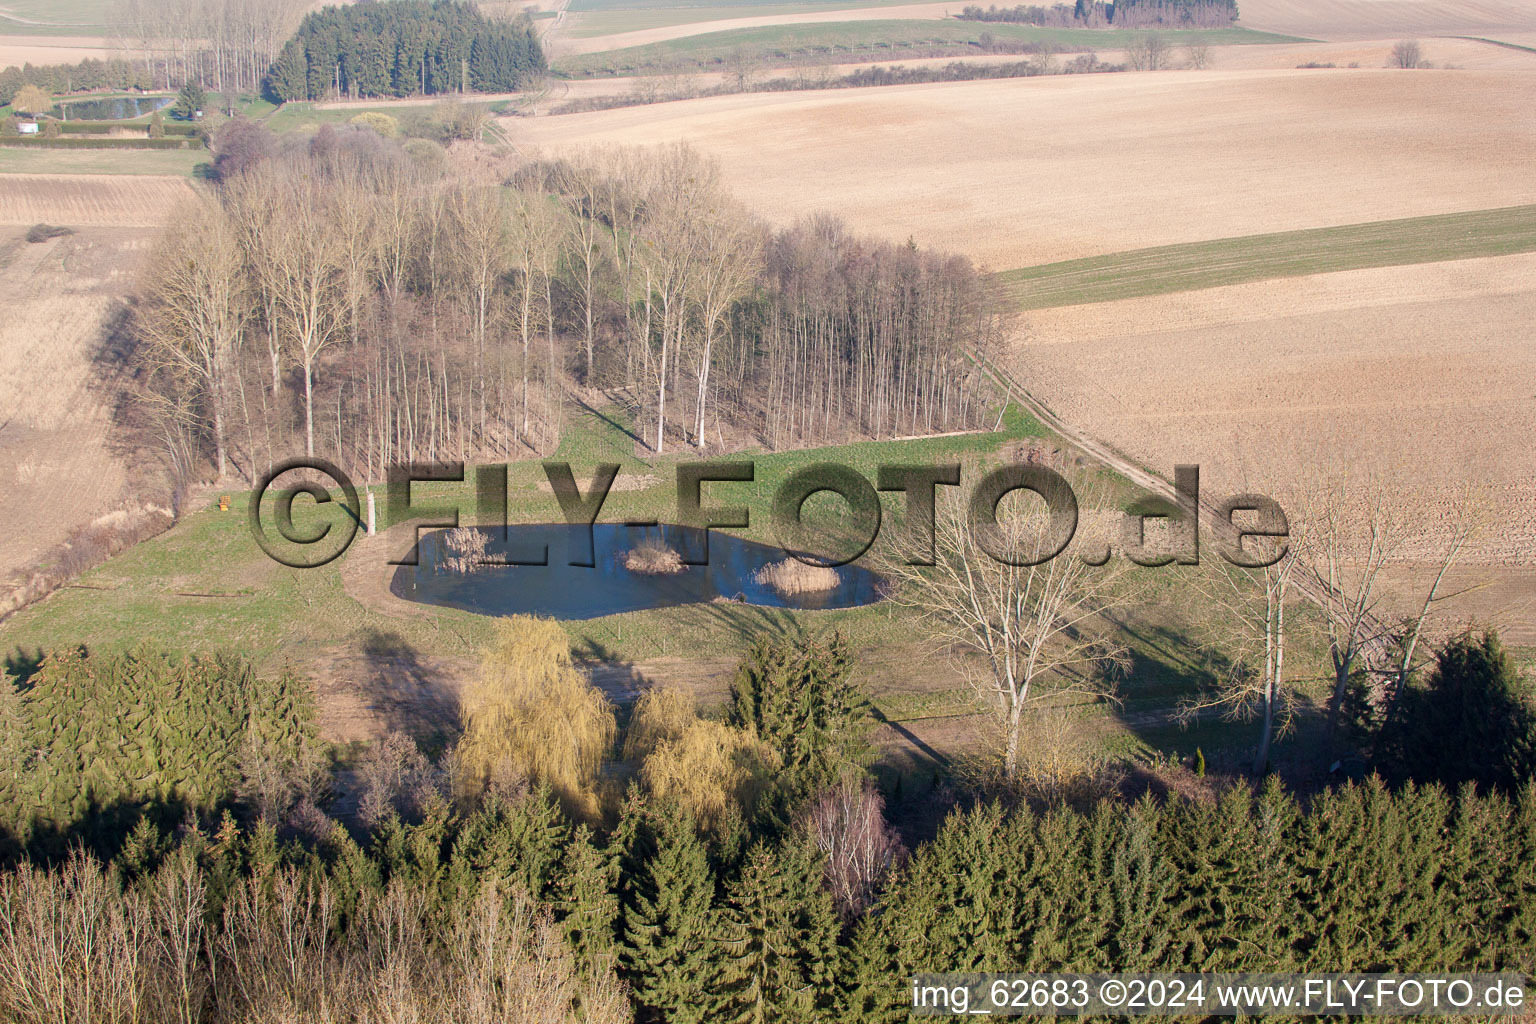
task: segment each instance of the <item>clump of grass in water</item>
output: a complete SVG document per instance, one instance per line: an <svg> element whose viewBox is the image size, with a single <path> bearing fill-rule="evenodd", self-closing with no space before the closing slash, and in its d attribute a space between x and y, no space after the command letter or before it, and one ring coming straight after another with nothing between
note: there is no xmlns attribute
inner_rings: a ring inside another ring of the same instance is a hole
<svg viewBox="0 0 1536 1024"><path fill-rule="evenodd" d="M782 595L789 596L802 593L819 592L836 588L840 582L840 576L836 569L830 567L811 565L793 558L786 559L764 566L753 575L757 583L769 586Z"/></svg>
<svg viewBox="0 0 1536 1024"><path fill-rule="evenodd" d="M474 573L483 563L488 541L487 534L472 527L459 527L448 531L444 536L443 553L441 565L445 570L461 574Z"/></svg>
<svg viewBox="0 0 1536 1024"><path fill-rule="evenodd" d="M631 572L649 575L668 575L682 572L686 568L679 553L658 540L648 539L641 542L627 552L625 558L625 568Z"/></svg>

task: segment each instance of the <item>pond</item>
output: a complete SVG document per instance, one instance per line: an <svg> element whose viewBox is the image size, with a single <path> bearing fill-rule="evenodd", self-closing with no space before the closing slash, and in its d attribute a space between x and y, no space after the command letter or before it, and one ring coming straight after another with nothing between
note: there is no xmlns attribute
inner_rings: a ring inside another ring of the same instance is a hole
<svg viewBox="0 0 1536 1024"><path fill-rule="evenodd" d="M631 570L625 564L634 548L662 545L686 558L704 558L705 532L683 526L594 525L589 549L586 528L561 524L510 526L503 541L501 529L485 530L485 558L502 562L536 561L547 552L547 565L483 565L467 573L451 568L445 529L422 532L418 566L400 565L391 584L392 593L406 600L493 615L536 614L563 619L587 619L625 612L723 600L780 608L837 609L873 603L881 598L881 577L856 563L838 567L835 587L786 595L754 578L759 569L787 558L781 548L749 541L722 530L708 532L708 565L688 565L679 572L655 575ZM595 566L571 566L570 561L591 559Z"/></svg>
<svg viewBox="0 0 1536 1024"><path fill-rule="evenodd" d="M65 120L121 120L134 118L164 108L173 102L173 97L114 97L110 98L66 100L54 106L50 113L55 117Z"/></svg>

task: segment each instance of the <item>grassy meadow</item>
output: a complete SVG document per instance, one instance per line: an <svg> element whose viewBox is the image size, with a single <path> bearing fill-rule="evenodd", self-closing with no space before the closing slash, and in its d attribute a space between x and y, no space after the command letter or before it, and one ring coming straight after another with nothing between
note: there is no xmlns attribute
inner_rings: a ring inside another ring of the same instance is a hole
<svg viewBox="0 0 1536 1024"><path fill-rule="evenodd" d="M983 34L1000 43L1037 44L1066 52L1124 48L1143 33L1124 30L1050 28L1027 25L966 21L961 20L879 20L793 24L726 30L555 60L554 72L569 77L625 74L659 68L704 67L721 63L741 52L760 59L833 58L850 60L898 57L903 52L929 47L980 47ZM1210 45L1266 44L1299 41L1292 37L1234 28L1195 32L1173 31L1161 33L1171 45L1180 45L1197 36Z"/></svg>
<svg viewBox="0 0 1536 1024"><path fill-rule="evenodd" d="M900 5L907 0L830 0L806 3L766 3L744 2L732 3L728 0L700 0L694 3L678 2L653 3L646 0L575 0L568 10L574 17L569 36L580 38L739 18L775 17L838 10L865 9Z"/></svg>
<svg viewBox="0 0 1536 1024"><path fill-rule="evenodd" d="M47 651L83 644L93 649L123 649L148 635L175 648L243 651L268 672L287 664L307 674L349 659L361 665L379 647L468 666L492 637L492 618L441 606L386 614L355 599L345 584L353 559L388 557L379 547L356 543L347 555L319 569L294 570L267 559L249 535L248 494L231 490L231 511L219 512L215 496L167 532L126 551L0 625L0 650L13 668L27 665ZM727 672L756 633L842 630L860 653L858 675L879 718L913 744L896 762L900 770L928 772L976 743L977 706L960 667L928 646L911 611L886 603L833 611L795 611L716 602L563 623L578 657L664 677L675 670L695 681ZM1235 757L1252 742L1250 725L1212 719L1184 729L1168 717L1177 701L1214 680L1203 646L1201 615L1210 614L1172 572L1149 570L1121 622L1133 665L1119 705L1092 702L1062 712L1092 719L1091 735L1110 753L1147 757L1188 756L1200 746L1209 758L1228 748ZM769 515L774 490L787 475L810 463L832 461L852 466L871 479L879 463L990 460L1010 445L1045 434L1035 419L1011 406L999 431L911 440L875 441L788 452L738 452L722 457L756 462L755 483L706 485L705 504L745 503L751 511L750 539L772 543ZM639 458L629 423L606 411L582 413L571 422L553 459L569 461L584 487L596 462L618 462L622 473L655 476L648 488L611 492L600 519L610 522L634 518L675 519L675 466L692 455ZM557 521L560 513L538 460L510 464L508 520L517 523ZM459 504L463 522L473 522L473 470L464 484L416 484L412 496L416 504ZM882 538L897 536L901 495L887 495ZM823 494L806 502L807 519L836 513L840 500ZM706 705L724 696L717 677L701 695ZM375 487L381 520L386 510L381 487ZM308 502L302 499L294 508L302 524ZM362 563L359 571L376 574L382 569ZM1298 667L1312 658L1298 653Z"/></svg>
<svg viewBox="0 0 1536 1024"><path fill-rule="evenodd" d="M1244 236L1150 248L1011 270L995 275L1015 309L1027 310L1101 302L1312 274L1504 255L1536 251L1536 205Z"/></svg>

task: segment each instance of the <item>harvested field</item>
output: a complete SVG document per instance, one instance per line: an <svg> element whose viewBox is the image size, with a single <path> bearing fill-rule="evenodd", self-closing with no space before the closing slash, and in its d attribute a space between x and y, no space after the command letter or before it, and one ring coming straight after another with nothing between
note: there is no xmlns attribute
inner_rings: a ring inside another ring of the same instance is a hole
<svg viewBox="0 0 1536 1024"><path fill-rule="evenodd" d="M45 222L70 226L159 227L173 203L188 192L191 184L184 178L116 175L46 175L16 174L0 178L0 225L28 225Z"/></svg>
<svg viewBox="0 0 1536 1024"><path fill-rule="evenodd" d="M66 539L72 530L122 507L128 491L129 473L108 447L113 399L97 379L104 369L96 361L124 307L122 301L150 244L146 232L123 229L89 229L37 245L24 242L21 231L10 229L0 236L0 303L8 313L0 325L0 519L7 527L0 539L0 605L22 569Z"/></svg>
<svg viewBox="0 0 1536 1024"><path fill-rule="evenodd" d="M38 147L0 147L0 175L61 175L73 178L92 175L127 176L174 176L184 178L192 173L197 165L209 161L208 151L184 149L160 150L57 149ZM0 186L12 179L0 177Z"/></svg>
<svg viewBox="0 0 1536 1024"><path fill-rule="evenodd" d="M1231 46L1212 47L1208 59L1208 68L1228 70L1295 69L1306 63L1333 64L1339 69L1346 69L1353 63L1364 69L1385 67L1393 46L1401 36L1382 39L1286 44L1263 47ZM1490 71L1536 71L1536 51L1524 51L1474 39L1433 37L1420 40L1424 58L1438 68L1449 66L1463 70ZM1118 55L1104 54L1104 60L1119 60Z"/></svg>
<svg viewBox="0 0 1536 1024"><path fill-rule="evenodd" d="M1529 326L1536 318L1536 253L1442 263L1353 271L1033 312L1015 353L1018 375L1047 405L1070 422L1168 476L1176 463L1199 463L1208 496L1258 489L1276 496L1343 465L1377 468L1403 480L1402 498L1434 522L1444 521L1464 493L1489 514L1489 522L1468 551L1470 562L1531 567L1536 559L1536 449L1525 442L1536 419L1536 350L1529 342ZM1435 558L1429 547L1409 557Z"/></svg>
<svg viewBox="0 0 1536 1024"><path fill-rule="evenodd" d="M965 252L995 270L1181 242L1517 205L1536 202L1536 135L1525 129L1536 103L1536 74L1371 71L1301 72L1293 70L1053 77L807 93L739 95L510 123L514 137L553 150L592 143L690 141L719 158L737 193L760 212L782 223L816 211L837 210L858 230Z"/></svg>
<svg viewBox="0 0 1536 1024"><path fill-rule="evenodd" d="M1527 33L1536 28L1536 17L1527 3L1503 3L1497 0L1242 0L1241 23L1247 27L1333 40L1446 35L1499 35L1506 32Z"/></svg>
<svg viewBox="0 0 1536 1024"><path fill-rule="evenodd" d="M109 39L101 38L14 34L0 35L0 68L12 66L21 67L28 63L39 65L73 63L88 59L100 60L123 59L125 51L112 45ZM18 25L0 21L0 28L17 29Z"/></svg>

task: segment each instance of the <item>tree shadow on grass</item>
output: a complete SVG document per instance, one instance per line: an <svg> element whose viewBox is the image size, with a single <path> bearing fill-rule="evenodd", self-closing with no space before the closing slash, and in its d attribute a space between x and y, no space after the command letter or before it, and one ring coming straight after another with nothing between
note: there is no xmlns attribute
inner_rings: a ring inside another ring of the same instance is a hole
<svg viewBox="0 0 1536 1024"><path fill-rule="evenodd" d="M367 629L362 642L363 666L363 695L367 708L378 715L388 730L404 732L426 749L441 748L457 732L459 725L459 687L448 672L423 660L414 645L394 631Z"/></svg>

